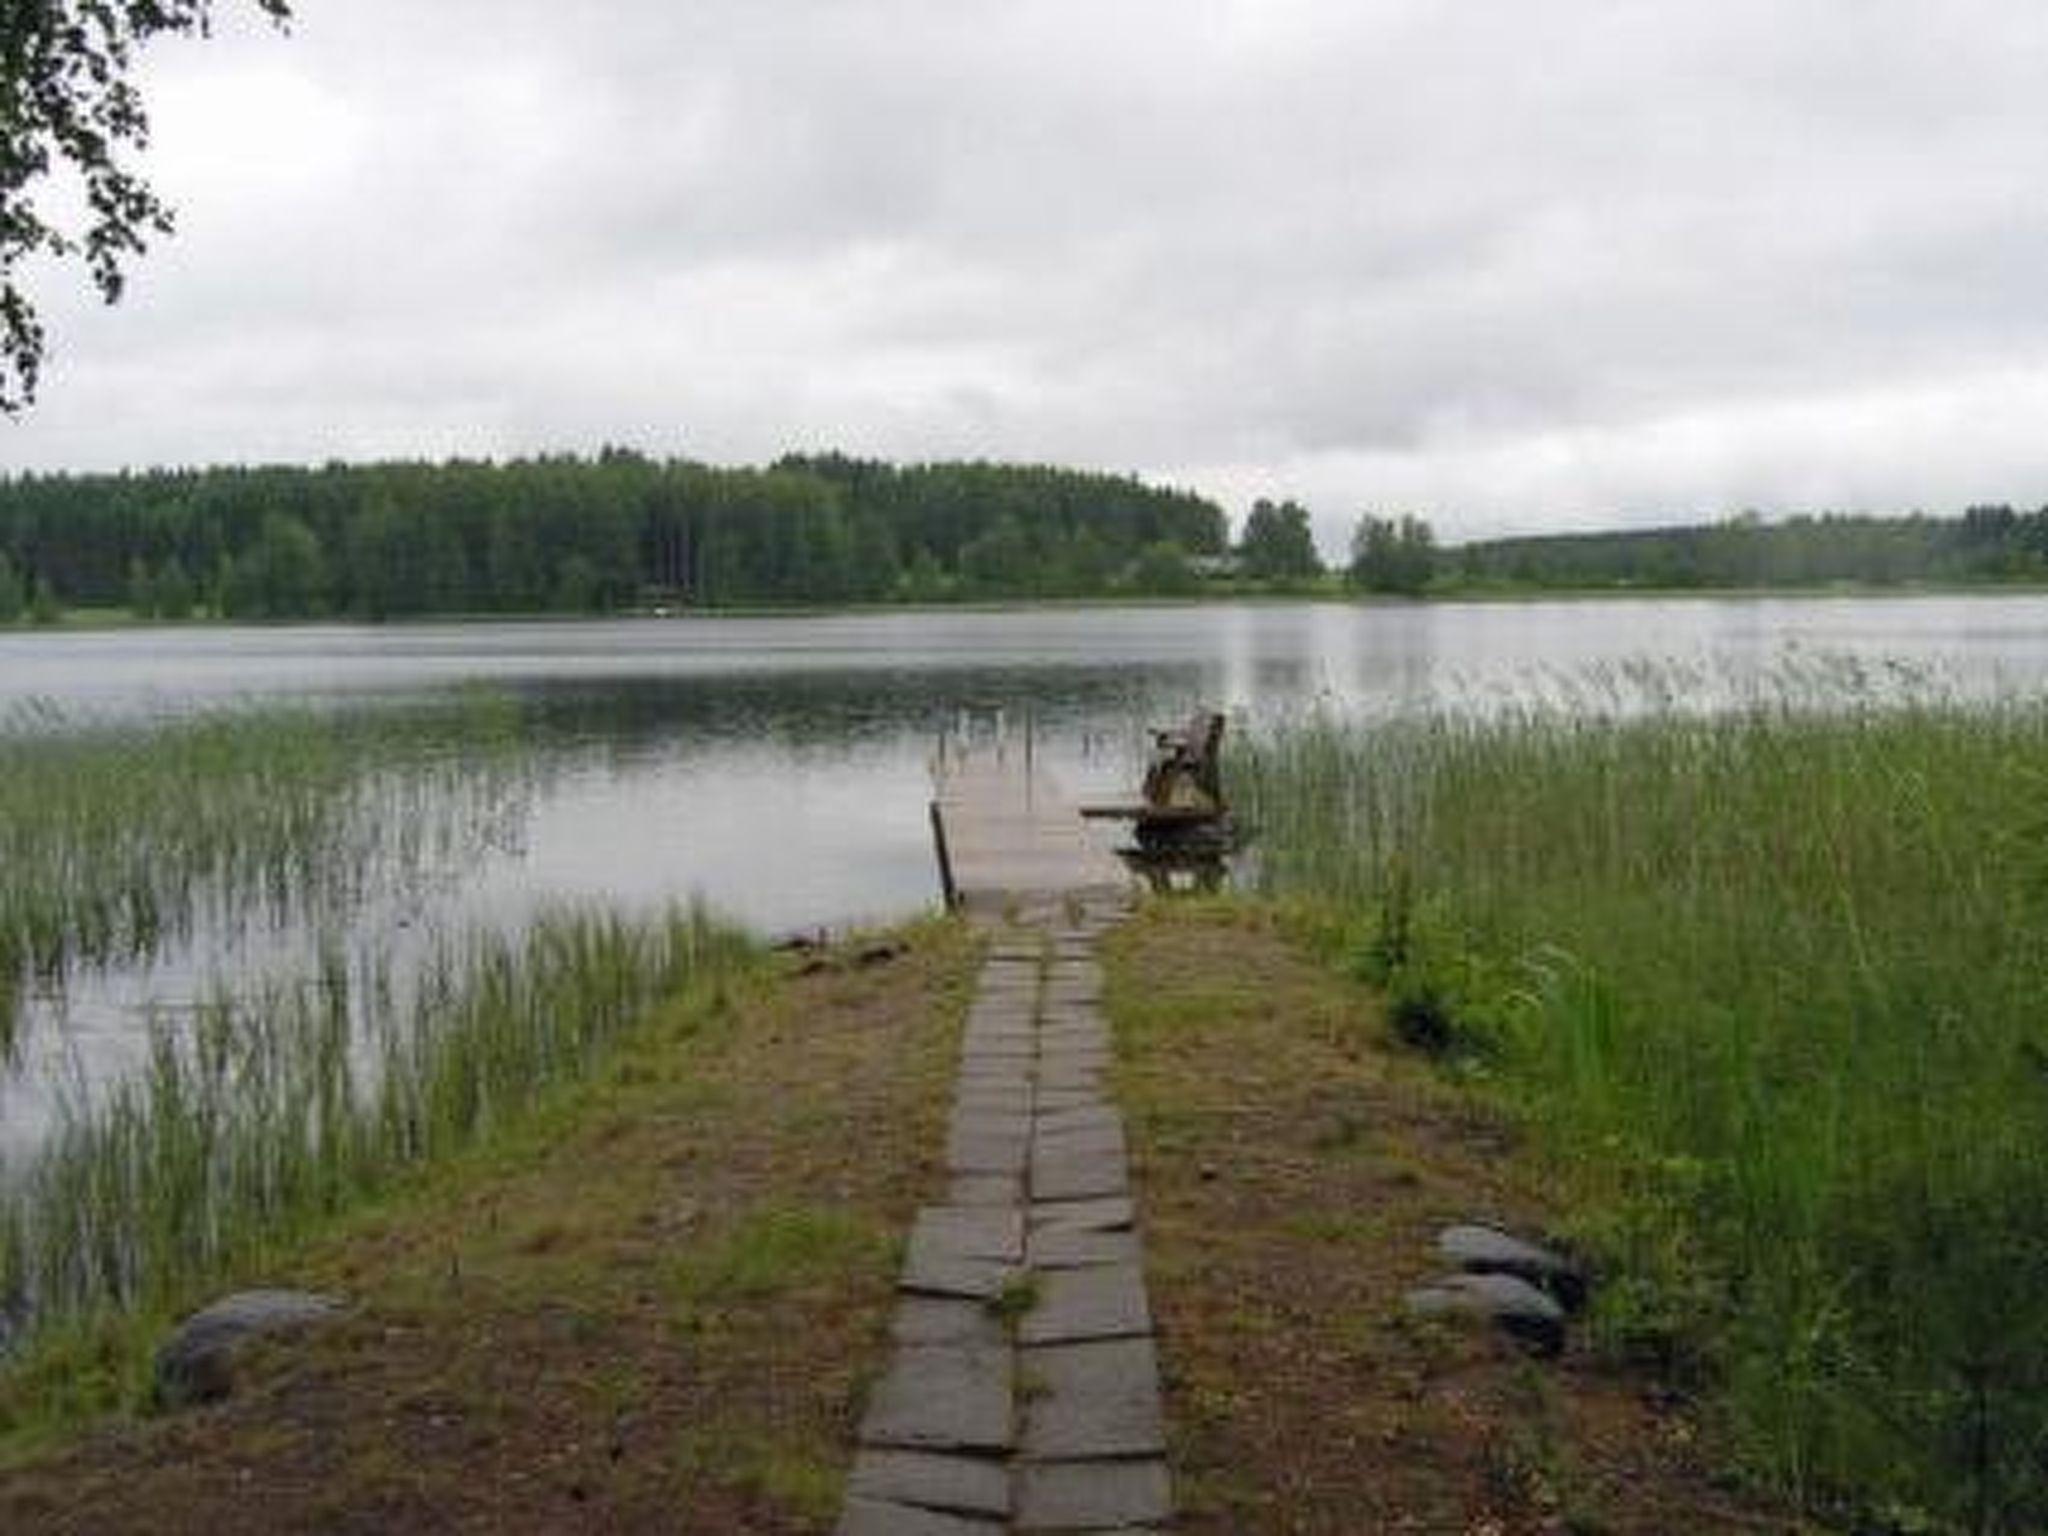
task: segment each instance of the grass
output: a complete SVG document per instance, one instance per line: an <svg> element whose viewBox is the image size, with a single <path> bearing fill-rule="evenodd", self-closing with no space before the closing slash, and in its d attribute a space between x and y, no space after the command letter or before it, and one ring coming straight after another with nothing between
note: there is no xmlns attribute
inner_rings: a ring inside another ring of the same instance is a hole
<svg viewBox="0 0 2048 1536"><path fill-rule="evenodd" d="M1380 1000L1295 943L1283 910L1249 899L1156 901L1105 942L1108 1009L1115 1029L1117 1096L1128 1117L1143 1224L1148 1291L1157 1322L1179 1530L1190 1532L1579 1531L1625 1536L1792 1529L1762 1501L1716 1487L1689 1408L1639 1367L1616 1368L1577 1343L1541 1367L1541 1392L1521 1351L1492 1332L1418 1323L1403 1312L1403 1292L1441 1274L1434 1238L1443 1224L1482 1216L1539 1236L1557 1219L1540 1160L1502 1117L1389 1043Z"/></svg>
<svg viewBox="0 0 2048 1536"><path fill-rule="evenodd" d="M1586 678L1547 702L1431 711L1371 727L1312 721L1254 746L1237 780L1276 888L1311 902L1324 939L1387 994L1395 1028L1496 1090L1538 1129L1579 1200L1578 1226L1611 1268L1601 1319L1614 1346L1697 1367L1714 1386L1741 1454L1755 1474L1814 1509L1998 1531L2048 1523L2048 1040L2039 1003L2048 992L2048 703L2016 698L1964 703L1914 680L1812 662L1711 710L1695 706L1697 680L1649 669Z"/></svg>
<svg viewBox="0 0 2048 1536"><path fill-rule="evenodd" d="M404 888L491 836L517 794L515 711L510 704L478 694L448 707L354 715L278 705L145 725L97 726L46 707L21 710L0 724L0 1054L16 1037L25 986L60 987L76 970L152 956L205 922L224 930L343 917L370 889Z"/></svg>
<svg viewBox="0 0 2048 1536"><path fill-rule="evenodd" d="M899 1233L936 1190L960 1019L973 986L974 943L958 924L931 922L901 932L902 952L868 965L837 949L815 975L748 967L722 991L657 1001L586 1077L557 1083L467 1148L402 1171L356 1205L237 1265L156 1316L110 1316L45 1341L0 1378L0 1530L113 1533L418 1530L662 1530L697 1536L825 1532L835 1518L862 1390L887 1361ZM144 1391L149 1346L174 1311L245 1284L289 1284L346 1296L352 1307L338 1324L239 1361L233 1397L204 1411L153 1414ZM97 1375L103 1385L58 1419L44 1399Z"/></svg>
<svg viewBox="0 0 2048 1536"><path fill-rule="evenodd" d="M417 987L355 997L338 961L311 985L275 986L256 998L214 1003L191 1031L159 1029L146 1071L68 1109L56 1132L0 1193L0 1296L11 1297L30 1334L87 1322L103 1312L155 1312L216 1274L255 1263L313 1223L366 1198L410 1165L451 1155L516 1120L553 1087L594 1073L662 1000L720 995L755 963L751 943L695 909L645 924L588 912L544 918L518 939L486 934L441 948Z"/></svg>

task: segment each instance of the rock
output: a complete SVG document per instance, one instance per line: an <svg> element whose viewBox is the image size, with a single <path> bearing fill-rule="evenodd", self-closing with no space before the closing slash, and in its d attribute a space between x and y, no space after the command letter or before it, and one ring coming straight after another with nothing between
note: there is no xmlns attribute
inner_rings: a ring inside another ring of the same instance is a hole
<svg viewBox="0 0 2048 1536"><path fill-rule="evenodd" d="M1565 1311L1552 1297L1520 1277L1499 1273L1463 1274L1451 1276L1407 1293L1405 1300L1408 1311L1419 1316L1487 1318L1539 1354L1554 1355L1562 1349L1565 1335Z"/></svg>
<svg viewBox="0 0 2048 1536"><path fill-rule="evenodd" d="M865 944L856 952L855 961L858 966L865 968L888 963L907 953L909 946L901 941L881 940Z"/></svg>
<svg viewBox="0 0 2048 1536"><path fill-rule="evenodd" d="M1576 1313L1584 1307L1588 1285L1584 1271L1571 1260L1551 1250L1517 1238L1497 1228L1482 1224L1461 1224L1447 1227L1438 1235L1438 1251L1469 1274L1495 1273L1515 1276L1545 1291L1568 1311Z"/></svg>
<svg viewBox="0 0 2048 1536"><path fill-rule="evenodd" d="M341 1314L345 1304L335 1298L290 1290L256 1290L232 1294L185 1319L158 1349L153 1366L158 1400L171 1408L223 1398L232 1391L232 1356L244 1339L275 1334L329 1320Z"/></svg>

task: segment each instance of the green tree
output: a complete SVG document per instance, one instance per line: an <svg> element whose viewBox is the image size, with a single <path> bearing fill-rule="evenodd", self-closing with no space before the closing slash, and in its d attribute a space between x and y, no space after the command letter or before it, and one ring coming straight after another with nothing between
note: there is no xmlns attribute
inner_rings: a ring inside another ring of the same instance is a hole
<svg viewBox="0 0 2048 1536"><path fill-rule="evenodd" d="M1405 595L1417 595L1425 589L1435 571L1436 547L1431 525L1416 516L1404 515L1398 519L1364 515L1354 529L1347 578L1353 586L1364 590Z"/></svg>
<svg viewBox="0 0 2048 1536"><path fill-rule="evenodd" d="M1032 579L1034 564L1029 543L1017 518L1005 515L986 531L963 548L960 559L961 574L971 592L981 595L1009 595L1024 591Z"/></svg>
<svg viewBox="0 0 2048 1536"><path fill-rule="evenodd" d="M157 573L154 586L155 612L161 618L172 620L184 620L190 617L195 604L195 593L193 583L179 560L173 555Z"/></svg>
<svg viewBox="0 0 2048 1536"><path fill-rule="evenodd" d="M26 606L27 596L21 577L5 553L0 551L0 624L12 624L20 619Z"/></svg>
<svg viewBox="0 0 2048 1536"><path fill-rule="evenodd" d="M1137 592L1165 596L1183 596L1193 594L1199 588L1199 579L1184 548L1175 541L1163 540L1147 544L1140 552L1131 572L1131 585Z"/></svg>
<svg viewBox="0 0 2048 1536"><path fill-rule="evenodd" d="M16 413L34 397L48 338L34 306L18 283L18 272L37 258L82 259L96 288L108 304L121 297L126 260L172 229L172 213L126 158L146 145L150 126L140 92L131 79L136 48L161 34L204 34L211 18L211 0L8 0L0 9L0 412ZM54 170L74 174L83 192L84 216L76 228L47 216L36 190ZM254 0L280 25L289 17L289 0Z"/></svg>
<svg viewBox="0 0 2048 1536"><path fill-rule="evenodd" d="M63 615L62 601L53 583L46 577L39 576L35 582L29 610L32 623L43 626L50 626L61 622Z"/></svg>
<svg viewBox="0 0 2048 1536"><path fill-rule="evenodd" d="M308 617L319 612L324 605L327 587L327 564L316 535L302 520L288 514L272 513L264 518L256 545L237 563L241 586L249 602L244 611L274 618Z"/></svg>
<svg viewBox="0 0 2048 1536"><path fill-rule="evenodd" d="M157 615L159 603L155 579L145 561L138 558L130 560L127 587L127 607L135 618L149 618Z"/></svg>
<svg viewBox="0 0 2048 1536"><path fill-rule="evenodd" d="M1276 505L1262 498L1255 502L1248 516L1238 549L1245 575L1257 580L1284 584L1311 580L1322 573L1323 567L1314 542L1308 511L1291 500Z"/></svg>

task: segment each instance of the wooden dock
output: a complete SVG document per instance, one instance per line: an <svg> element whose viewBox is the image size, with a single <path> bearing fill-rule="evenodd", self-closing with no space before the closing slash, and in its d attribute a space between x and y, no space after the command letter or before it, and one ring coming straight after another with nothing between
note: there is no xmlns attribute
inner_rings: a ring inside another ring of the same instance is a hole
<svg viewBox="0 0 2048 1536"><path fill-rule="evenodd" d="M1133 882L1122 863L1082 818L1081 812L1034 755L1028 742L946 746L933 763L932 825L949 904L979 916L999 918L1033 912L1065 900L1126 893Z"/></svg>

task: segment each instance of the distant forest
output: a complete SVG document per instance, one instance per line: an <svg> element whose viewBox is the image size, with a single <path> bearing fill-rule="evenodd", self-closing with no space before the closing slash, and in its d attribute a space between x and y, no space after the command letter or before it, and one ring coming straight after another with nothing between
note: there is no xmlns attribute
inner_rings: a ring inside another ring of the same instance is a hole
<svg viewBox="0 0 2048 1536"><path fill-rule="evenodd" d="M65 606L127 607L139 614L179 619L199 612L253 618L609 611L638 606L712 607L1187 592L1227 543L1227 521L1220 507L1195 495L1121 477L1047 467L965 463L901 466L832 455L787 457L768 469L727 469L609 449L595 457L554 457L508 462L403 463L0 477L0 618L53 617Z"/></svg>
<svg viewBox="0 0 2048 1536"><path fill-rule="evenodd" d="M2048 580L2048 506L2030 513L1998 505L1970 507L1960 518L1925 516L1802 515L1771 523L1751 513L1712 525L1518 538L1469 543L1441 552L1437 574L1439 585L1470 588L1562 588L1635 587L1663 589L1926 583L2037 582Z"/></svg>

